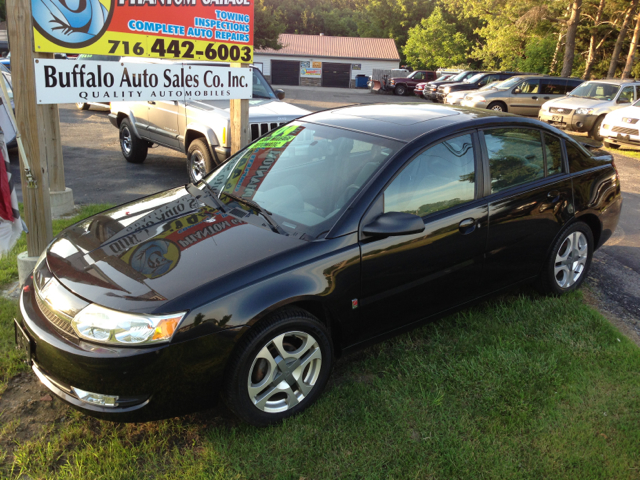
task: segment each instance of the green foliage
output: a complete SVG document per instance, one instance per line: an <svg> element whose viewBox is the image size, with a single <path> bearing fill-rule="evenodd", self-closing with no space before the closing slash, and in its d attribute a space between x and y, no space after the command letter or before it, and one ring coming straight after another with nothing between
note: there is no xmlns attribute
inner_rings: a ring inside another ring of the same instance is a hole
<svg viewBox="0 0 640 480"><path fill-rule="evenodd" d="M471 46L463 34L456 32L456 26L445 21L440 7L436 7L431 15L409 30L408 39L403 51L408 62L416 68L423 68L434 70L444 65L449 65L464 62L467 58L467 51Z"/></svg>
<svg viewBox="0 0 640 480"><path fill-rule="evenodd" d="M265 48L280 49L281 47L278 42L279 35L284 32L286 25L282 18L281 13L266 4L264 0L256 0L254 6L254 48L257 49Z"/></svg>
<svg viewBox="0 0 640 480"><path fill-rule="evenodd" d="M524 53L524 58L518 58L512 68L524 72L548 74L554 53L556 43L556 39L551 36L545 37L533 37L527 40Z"/></svg>

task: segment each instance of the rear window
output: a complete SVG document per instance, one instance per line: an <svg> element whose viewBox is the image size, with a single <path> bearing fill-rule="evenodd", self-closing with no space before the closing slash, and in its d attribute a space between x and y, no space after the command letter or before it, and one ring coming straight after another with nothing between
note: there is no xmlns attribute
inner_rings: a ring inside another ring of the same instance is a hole
<svg viewBox="0 0 640 480"><path fill-rule="evenodd" d="M572 143L566 142L566 148L569 165L569 169L571 173L575 173L611 163L610 157L595 157L593 156L583 148Z"/></svg>

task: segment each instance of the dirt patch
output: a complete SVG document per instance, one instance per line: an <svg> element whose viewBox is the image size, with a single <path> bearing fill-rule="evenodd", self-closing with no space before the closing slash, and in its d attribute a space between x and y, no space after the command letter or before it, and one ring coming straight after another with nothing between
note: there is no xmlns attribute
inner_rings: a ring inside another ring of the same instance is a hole
<svg viewBox="0 0 640 480"><path fill-rule="evenodd" d="M23 372L10 379L6 389L0 398L0 452L6 453L5 462L12 463L12 453L17 443L23 443L40 434L44 428L50 427L53 423L65 421L69 407L50 393L48 389L40 383L36 376L31 372Z"/></svg>

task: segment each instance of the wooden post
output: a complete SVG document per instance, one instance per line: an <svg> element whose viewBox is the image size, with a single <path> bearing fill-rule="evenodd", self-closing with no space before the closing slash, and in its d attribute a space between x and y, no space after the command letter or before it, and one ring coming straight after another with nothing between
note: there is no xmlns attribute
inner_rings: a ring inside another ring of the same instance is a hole
<svg viewBox="0 0 640 480"><path fill-rule="evenodd" d="M233 155L250 143L249 114L249 100L231 99L230 116L231 155ZM249 67L249 64L232 63L231 66L236 68L245 67Z"/></svg>
<svg viewBox="0 0 640 480"><path fill-rule="evenodd" d="M24 172L24 166L21 160L21 179L25 219L29 232L27 236L28 252L29 257L38 257L52 239L52 227L47 160L44 145L46 145L42 113L38 111L43 106L37 106L35 85L34 54L31 15L31 0L7 0L6 5L8 34L11 42L12 58L12 75L17 126L21 133L26 154L36 183L36 187L29 187Z"/></svg>
<svg viewBox="0 0 640 480"><path fill-rule="evenodd" d="M45 150L49 174L49 184L50 192L64 192L66 188L64 170L61 139L59 116L59 109L57 104L40 105L38 108L39 112L42 116L42 123L44 127L45 143ZM53 54L36 53L36 58L53 58Z"/></svg>

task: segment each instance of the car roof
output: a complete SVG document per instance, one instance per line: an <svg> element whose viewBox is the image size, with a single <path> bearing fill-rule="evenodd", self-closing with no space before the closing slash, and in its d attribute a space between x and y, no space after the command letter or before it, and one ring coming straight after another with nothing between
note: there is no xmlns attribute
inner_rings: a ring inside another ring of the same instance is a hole
<svg viewBox="0 0 640 480"><path fill-rule="evenodd" d="M593 79L591 80L586 80L585 83L590 82L606 83L618 85L629 83L640 83L640 81L633 79L603 79L601 80L597 79Z"/></svg>
<svg viewBox="0 0 640 480"><path fill-rule="evenodd" d="M521 118L511 114L487 110L467 109L463 107L438 105L406 104L370 104L350 106L322 111L303 117L300 121L308 122L341 128L368 134L375 135L405 142L409 142L425 134L443 126L459 124L481 118L485 119L493 117L511 117L515 119Z"/></svg>

